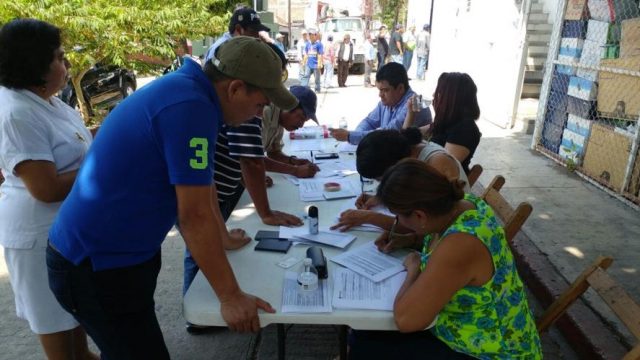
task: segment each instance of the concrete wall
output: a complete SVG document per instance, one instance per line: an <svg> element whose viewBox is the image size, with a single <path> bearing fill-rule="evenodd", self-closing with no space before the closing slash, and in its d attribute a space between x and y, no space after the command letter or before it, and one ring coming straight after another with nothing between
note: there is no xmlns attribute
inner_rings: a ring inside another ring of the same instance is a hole
<svg viewBox="0 0 640 360"><path fill-rule="evenodd" d="M560 3L560 1L556 0L537 0L538 2L543 4L544 11L548 13L549 15L549 24L553 24L558 16L558 7Z"/></svg>
<svg viewBox="0 0 640 360"><path fill-rule="evenodd" d="M482 117L503 126L511 122L513 113L522 53L523 42L521 5L526 1L506 0L435 0L434 7L429 73L427 80L427 92L432 93L440 73L453 71L469 73L477 85Z"/></svg>

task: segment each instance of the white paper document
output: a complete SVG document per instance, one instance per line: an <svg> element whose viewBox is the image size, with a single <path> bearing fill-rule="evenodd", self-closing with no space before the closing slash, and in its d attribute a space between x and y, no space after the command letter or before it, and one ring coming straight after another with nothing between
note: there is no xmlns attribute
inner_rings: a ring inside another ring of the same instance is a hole
<svg viewBox="0 0 640 360"><path fill-rule="evenodd" d="M351 227L348 231L359 231L372 232L376 232L380 233L385 230L373 224L362 224L360 225ZM368 210L392 217L396 216L390 212L386 207L382 206L375 206ZM352 204L347 204L336 218L336 223L338 222L342 213L347 210L356 210L355 206Z"/></svg>
<svg viewBox="0 0 640 360"><path fill-rule="evenodd" d="M330 259L332 261L356 272L376 282L386 279L406 269L405 268L402 261L391 256L383 253L378 250L373 242L368 243L345 252Z"/></svg>
<svg viewBox="0 0 640 360"><path fill-rule="evenodd" d="M289 152L302 151L319 151L323 149L323 139L306 139L302 140L291 140L287 149Z"/></svg>
<svg viewBox="0 0 640 360"><path fill-rule="evenodd" d="M405 271L399 273L385 280L379 282L375 282L355 272L345 268L337 267L333 271L333 289L332 304L334 308L349 309L384 310L392 311L395 298L407 275Z"/></svg>
<svg viewBox="0 0 640 360"><path fill-rule="evenodd" d="M309 229L308 227L305 223L303 226L295 227L280 226L279 229L279 237L281 238L292 239L297 236L300 235L309 234Z"/></svg>
<svg viewBox="0 0 640 360"><path fill-rule="evenodd" d="M299 196L301 201L310 201L329 200L355 197L359 194L354 188L349 179L345 178L317 179L299 179ZM338 191L324 191L324 185L327 182L334 182L340 184L341 189Z"/></svg>
<svg viewBox="0 0 640 360"><path fill-rule="evenodd" d="M308 240L314 242L332 246L340 248L344 248L357 238L354 235L330 231L319 231L318 234L309 234L308 231L304 234L297 235L294 241L300 238L304 240Z"/></svg>
<svg viewBox="0 0 640 360"><path fill-rule="evenodd" d="M351 152L355 153L357 149L357 145L353 145L345 141L346 142L339 142L337 146L337 151L340 152Z"/></svg>
<svg viewBox="0 0 640 360"><path fill-rule="evenodd" d="M313 291L302 291L297 281L297 273L292 271L286 271L284 281L281 312L286 313L327 313L332 311L332 308L330 299L328 281L326 280L319 280L317 289Z"/></svg>

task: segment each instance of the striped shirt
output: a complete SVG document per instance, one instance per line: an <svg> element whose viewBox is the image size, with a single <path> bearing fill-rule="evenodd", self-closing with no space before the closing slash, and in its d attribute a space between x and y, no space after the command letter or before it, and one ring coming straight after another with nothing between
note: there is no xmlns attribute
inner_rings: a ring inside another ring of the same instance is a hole
<svg viewBox="0 0 640 360"><path fill-rule="evenodd" d="M237 127L233 127L223 124L217 139L215 153L215 167L214 180L216 185L219 202L223 202L233 195L241 181L242 175L239 158L243 157L260 158L264 157L264 151L262 143L262 123L259 118L255 118L250 121Z"/></svg>

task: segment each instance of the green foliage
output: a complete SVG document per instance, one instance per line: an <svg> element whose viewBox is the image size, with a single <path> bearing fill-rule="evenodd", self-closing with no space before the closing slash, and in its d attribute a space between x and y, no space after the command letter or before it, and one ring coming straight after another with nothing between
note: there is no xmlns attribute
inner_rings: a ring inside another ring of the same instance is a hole
<svg viewBox="0 0 640 360"><path fill-rule="evenodd" d="M174 39L187 38L199 38L216 35L225 31L229 15L227 11L213 13L208 10L217 8L214 4L226 4L228 1L214 0L207 4L201 1L155 0L12 0L4 3L0 10L0 22L4 23L14 18L23 17L37 18L51 23L63 29L63 40L72 68L72 76L85 72L89 67L98 62L111 63L144 72L158 67L145 61L145 58L170 59L173 55L173 48Z"/></svg>
<svg viewBox="0 0 640 360"><path fill-rule="evenodd" d="M404 23L406 20L406 14L407 0L379 0L379 4L381 9L381 20L383 24L387 25L390 32L393 30L393 26L397 23Z"/></svg>
<svg viewBox="0 0 640 360"><path fill-rule="evenodd" d="M63 45L71 65L70 74L77 94L82 76L96 63L114 64L143 73L154 71L164 66L162 62L169 62L174 55L173 45L177 39L198 39L208 36L217 36L226 30L230 13L231 2L227 0L192 1L178 0L5 0L0 8L0 24L16 18L35 18L54 24L63 30ZM85 120L89 121L83 98L79 99Z"/></svg>

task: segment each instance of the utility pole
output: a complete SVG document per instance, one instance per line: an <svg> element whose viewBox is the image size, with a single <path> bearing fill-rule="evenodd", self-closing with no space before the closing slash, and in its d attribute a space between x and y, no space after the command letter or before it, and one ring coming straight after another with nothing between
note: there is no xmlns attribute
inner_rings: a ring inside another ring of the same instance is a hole
<svg viewBox="0 0 640 360"><path fill-rule="evenodd" d="M291 22L291 0L287 0L288 4L288 10L287 14L288 20L288 46L290 49L293 45L292 29Z"/></svg>

